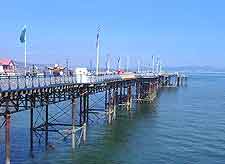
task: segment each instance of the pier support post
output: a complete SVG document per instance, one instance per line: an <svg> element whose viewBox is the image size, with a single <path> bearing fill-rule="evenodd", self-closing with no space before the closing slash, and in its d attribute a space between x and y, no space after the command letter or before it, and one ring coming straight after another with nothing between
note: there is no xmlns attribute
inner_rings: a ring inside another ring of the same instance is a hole
<svg viewBox="0 0 225 164"><path fill-rule="evenodd" d="M127 110L130 110L131 106L131 86L132 85L128 84L127 98Z"/></svg>
<svg viewBox="0 0 225 164"><path fill-rule="evenodd" d="M136 81L136 98L138 104L140 100L140 82L138 81Z"/></svg>
<svg viewBox="0 0 225 164"><path fill-rule="evenodd" d="M168 87L168 77L165 77L165 86Z"/></svg>
<svg viewBox="0 0 225 164"><path fill-rule="evenodd" d="M83 141L86 142L87 130L87 126L86 121L83 125Z"/></svg>
<svg viewBox="0 0 225 164"><path fill-rule="evenodd" d="M122 104L123 103L122 99L122 95L123 83L120 83L120 88L119 99L119 103Z"/></svg>
<svg viewBox="0 0 225 164"><path fill-rule="evenodd" d="M123 87L123 97L127 96L126 95L126 89L124 85Z"/></svg>
<svg viewBox="0 0 225 164"><path fill-rule="evenodd" d="M33 107L31 107L30 112L30 151L32 155L33 149Z"/></svg>
<svg viewBox="0 0 225 164"><path fill-rule="evenodd" d="M111 124L112 118L111 114L112 110L112 99L111 92L111 88L109 88L108 95L108 103L109 101L108 105L109 103L108 108L108 123Z"/></svg>
<svg viewBox="0 0 225 164"><path fill-rule="evenodd" d="M45 114L45 145L47 151L48 145L48 115L49 111L48 106L48 100L46 103L45 109L46 107L45 111L46 109Z"/></svg>
<svg viewBox="0 0 225 164"><path fill-rule="evenodd" d="M183 78L184 80L183 76L180 76L180 86L183 86Z"/></svg>
<svg viewBox="0 0 225 164"><path fill-rule="evenodd" d="M10 115L9 111L7 111L5 117L5 149L6 153L5 156L6 154L5 162L6 164L10 164Z"/></svg>
<svg viewBox="0 0 225 164"><path fill-rule="evenodd" d="M168 85L171 86L171 76L169 76L168 79Z"/></svg>
<svg viewBox="0 0 225 164"><path fill-rule="evenodd" d="M34 125L33 123L34 115L35 99L33 95L31 98L30 111L30 154L32 158L33 156L33 139ZM26 108L28 108L27 104L28 106L27 102L24 104L26 104ZM26 97L26 101L27 101L27 95Z"/></svg>
<svg viewBox="0 0 225 164"><path fill-rule="evenodd" d="M116 114L117 102L117 88L118 87L114 86L113 93L113 120L117 119L116 118Z"/></svg>
<svg viewBox="0 0 225 164"><path fill-rule="evenodd" d="M83 115L83 123L86 123L86 112L87 114L86 107L86 93L83 97L83 113L82 111Z"/></svg>
<svg viewBox="0 0 225 164"><path fill-rule="evenodd" d="M163 87L166 86L165 83L166 79L165 81L165 76L162 77L163 79L162 78L163 82Z"/></svg>
<svg viewBox="0 0 225 164"><path fill-rule="evenodd" d="M79 123L81 127L82 125L82 95L80 95L80 106L79 119Z"/></svg>
<svg viewBox="0 0 225 164"><path fill-rule="evenodd" d="M87 91L86 102L86 107L87 117L87 121L86 121L88 124L89 120L89 90Z"/></svg>
<svg viewBox="0 0 225 164"><path fill-rule="evenodd" d="M115 102L117 107L118 107L119 101L118 88L118 84L116 84L115 88L116 86L115 90L116 102Z"/></svg>
<svg viewBox="0 0 225 164"><path fill-rule="evenodd" d="M149 96L149 101L151 104L153 96L152 87L152 82L150 80L149 85L149 87L148 92L149 90L148 96L149 94L148 98Z"/></svg>
<svg viewBox="0 0 225 164"><path fill-rule="evenodd" d="M73 150L75 147L76 141L75 143L76 138L75 133L75 122L76 108L76 101L75 97L72 97L72 146Z"/></svg>
<svg viewBox="0 0 225 164"><path fill-rule="evenodd" d="M107 89L106 87L105 94L105 111L107 111L108 107L108 96Z"/></svg>
<svg viewBox="0 0 225 164"><path fill-rule="evenodd" d="M180 76L178 74L177 79L177 87L181 86L180 85Z"/></svg>

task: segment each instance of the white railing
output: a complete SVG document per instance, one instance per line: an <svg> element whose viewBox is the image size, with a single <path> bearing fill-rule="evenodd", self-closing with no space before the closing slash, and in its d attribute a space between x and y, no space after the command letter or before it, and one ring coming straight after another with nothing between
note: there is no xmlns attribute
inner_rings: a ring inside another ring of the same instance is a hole
<svg viewBox="0 0 225 164"><path fill-rule="evenodd" d="M122 78L118 75L108 75L96 76L93 75L89 76L84 76L80 77L76 76L0 76L0 91L12 90L17 89L34 88L41 87L45 87L57 85L73 84L90 83L101 83L109 81L118 80L119 80Z"/></svg>
<svg viewBox="0 0 225 164"><path fill-rule="evenodd" d="M35 88L42 87L50 87L55 85L76 84L84 84L89 83L87 84L97 83L101 83L118 80L123 80L123 78L125 74L120 75L116 74L108 74L110 75L105 74L107 75L94 76L96 75L78 76L0 76L0 92L3 91L19 89ZM150 72L141 72L139 73L132 73L134 78L145 78L154 77L158 76L158 74L154 74Z"/></svg>

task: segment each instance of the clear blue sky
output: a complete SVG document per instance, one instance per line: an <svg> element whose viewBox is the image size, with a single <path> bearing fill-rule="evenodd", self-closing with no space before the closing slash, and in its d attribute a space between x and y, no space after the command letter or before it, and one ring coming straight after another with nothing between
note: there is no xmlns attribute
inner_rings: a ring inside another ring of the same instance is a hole
<svg viewBox="0 0 225 164"><path fill-rule="evenodd" d="M28 27L27 31L28 39L28 62L39 63L65 63L66 58L69 58L73 65L88 65L91 58L95 63L95 51L96 33L98 25L102 26L100 37L101 45L101 56L100 62L103 67L106 54L109 52L114 59L121 55L123 65L127 55L130 55L130 65L135 66L137 59L141 60L143 64L150 64L152 54L160 56L166 66L197 65L207 65L219 67L225 67L225 1L195 0L128 0L73 0L69 1L25 0L8 0L0 2L0 34L1 38L0 53L0 57L10 57L19 61L23 61L23 46L19 41L20 31L25 23Z"/></svg>

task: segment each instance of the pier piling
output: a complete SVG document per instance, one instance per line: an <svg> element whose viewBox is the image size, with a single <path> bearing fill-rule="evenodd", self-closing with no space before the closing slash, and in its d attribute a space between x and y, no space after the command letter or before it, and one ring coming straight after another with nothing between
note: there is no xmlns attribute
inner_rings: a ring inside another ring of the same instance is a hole
<svg viewBox="0 0 225 164"><path fill-rule="evenodd" d="M5 115L5 144L6 158L5 162L6 164L10 164L10 113L7 111Z"/></svg>
<svg viewBox="0 0 225 164"><path fill-rule="evenodd" d="M76 144L75 137L76 139L75 132L75 127L76 129L75 124L76 119L75 121L76 109L76 101L75 97L72 97L72 148L74 149Z"/></svg>

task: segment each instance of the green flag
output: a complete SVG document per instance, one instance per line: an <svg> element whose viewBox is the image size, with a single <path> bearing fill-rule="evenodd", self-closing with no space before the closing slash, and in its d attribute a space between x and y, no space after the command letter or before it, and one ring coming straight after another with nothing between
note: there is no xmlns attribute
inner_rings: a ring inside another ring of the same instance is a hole
<svg viewBox="0 0 225 164"><path fill-rule="evenodd" d="M26 38L25 39L26 33L26 28L25 25L21 33L20 38L20 42L23 43L24 43Z"/></svg>

